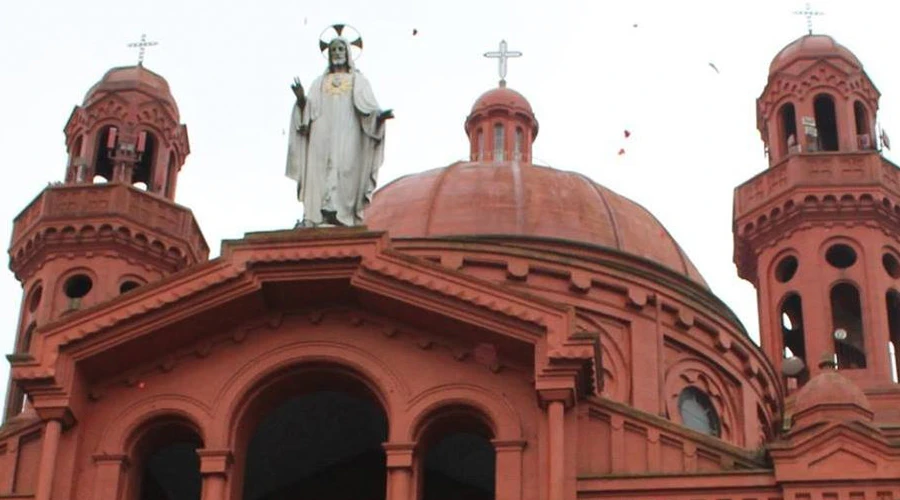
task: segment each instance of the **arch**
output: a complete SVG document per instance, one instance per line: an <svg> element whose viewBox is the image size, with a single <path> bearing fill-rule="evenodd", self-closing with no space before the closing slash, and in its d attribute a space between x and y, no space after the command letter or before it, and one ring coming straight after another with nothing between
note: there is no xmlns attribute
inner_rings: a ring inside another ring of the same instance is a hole
<svg viewBox="0 0 900 500"><path fill-rule="evenodd" d="M481 416L496 440L515 440L522 439L522 426L519 414L505 397L479 386L468 384L449 384L431 388L419 394L411 401L405 417L397 423L399 440L409 442L418 440L430 417L438 414L442 408L470 408Z"/></svg>
<svg viewBox="0 0 900 500"><path fill-rule="evenodd" d="M889 350L892 356L891 363L893 366L892 378L895 383L900 379L900 291L892 288L886 292L886 305L888 317L889 343L890 345Z"/></svg>
<svg viewBox="0 0 900 500"><path fill-rule="evenodd" d="M30 349L33 338L34 331L36 330L37 326L36 322L32 321L24 330L17 343L16 350L17 353L28 353Z"/></svg>
<svg viewBox="0 0 900 500"><path fill-rule="evenodd" d="M505 161L505 128L503 123L498 122L494 124L493 131L493 161Z"/></svg>
<svg viewBox="0 0 900 500"><path fill-rule="evenodd" d="M577 322L577 327L580 332L595 335L600 339L601 353L603 362L600 368L603 372L603 384L601 396L628 404L631 392L629 371L626 353L627 346L623 347L622 342L614 338L610 330L604 327L600 321L582 312L576 312Z"/></svg>
<svg viewBox="0 0 900 500"><path fill-rule="evenodd" d="M718 415L721 427L720 439L727 441L740 446L744 444L747 437L743 435L743 428L740 418L745 418L738 409L740 407L735 400L735 396L728 390L728 385L714 366L698 358L688 357L673 364L666 372L665 381L666 408L669 419L682 425L678 402L683 390L689 386L695 387L709 396Z"/></svg>
<svg viewBox="0 0 900 500"><path fill-rule="evenodd" d="M79 183L85 181L87 177L87 161L81 156L82 154L84 136L80 133L73 142L69 154L70 175L68 180L71 182L75 182Z"/></svg>
<svg viewBox="0 0 900 500"><path fill-rule="evenodd" d="M858 149L863 150L867 150L874 149L874 141L871 132L871 122L869 113L865 105L860 100L855 100L853 106L857 145Z"/></svg>
<svg viewBox="0 0 900 500"><path fill-rule="evenodd" d="M478 127L476 134L476 157L477 161L483 161L484 159L485 144L484 139L484 132L483 127Z"/></svg>
<svg viewBox="0 0 900 500"><path fill-rule="evenodd" d="M799 146L797 132L797 122L795 108L792 102L786 102L778 110L778 142L782 156L786 156L793 153L799 152Z"/></svg>
<svg viewBox="0 0 900 500"><path fill-rule="evenodd" d="M140 431L155 420L177 420L188 423L191 429L197 432L198 436L207 444L211 432L213 421L209 407L196 399L185 396L169 394L151 397L137 402L123 409L108 421L95 451L114 454L127 454L132 451L136 438L140 436Z"/></svg>
<svg viewBox="0 0 900 500"><path fill-rule="evenodd" d="M212 446L233 448L239 424L255 396L264 390L268 379L292 368L313 364L343 367L369 388L389 417L394 416L409 394L409 389L402 380L391 370L389 365L371 353L352 345L338 342L312 341L300 341L277 347L263 353L252 359L236 370L231 378L225 383L215 399L221 406L215 408L214 413L223 424L211 438ZM393 440L397 433L394 420L389 418L389 439Z"/></svg>
<svg viewBox="0 0 900 500"><path fill-rule="evenodd" d="M514 139L513 156L513 160L520 160L524 158L524 142L525 144L524 133L522 127L518 126L515 129Z"/></svg>
<svg viewBox="0 0 900 500"><path fill-rule="evenodd" d="M808 377L808 361L806 349L806 343L801 296L795 292L790 292L783 297L778 308L781 327L782 350L785 359L796 358L800 360L803 366L795 365L793 372L790 368L786 370L783 362L782 374L789 377L797 377L800 384L804 383Z"/></svg>
<svg viewBox="0 0 900 500"><path fill-rule="evenodd" d="M203 441L199 431L191 420L178 415L161 414L147 420L129 436L125 450L131 461L126 480L126 498L145 500L152 500L176 491L175 498L187 500L200 500L202 485L199 457L196 450L203 448Z"/></svg>
<svg viewBox="0 0 900 500"><path fill-rule="evenodd" d="M155 165L159 142L154 134L148 130L141 130L138 135L137 151L140 155L139 160L135 166L132 173L131 184L144 183L147 187L147 191L155 191L153 182Z"/></svg>
<svg viewBox="0 0 900 500"><path fill-rule="evenodd" d="M842 281L832 286L829 293L832 324L831 332L838 368L843 369L865 368L866 366L861 297L858 288L852 283Z"/></svg>
<svg viewBox="0 0 900 500"><path fill-rule="evenodd" d="M118 143L118 128L111 123L100 128L95 137L93 178L96 183L96 176L110 182L113 178L113 162L110 156Z"/></svg>
<svg viewBox="0 0 900 500"><path fill-rule="evenodd" d="M815 96L813 103L817 135L814 139L817 151L839 151L838 123L834 97L831 94L823 92Z"/></svg>

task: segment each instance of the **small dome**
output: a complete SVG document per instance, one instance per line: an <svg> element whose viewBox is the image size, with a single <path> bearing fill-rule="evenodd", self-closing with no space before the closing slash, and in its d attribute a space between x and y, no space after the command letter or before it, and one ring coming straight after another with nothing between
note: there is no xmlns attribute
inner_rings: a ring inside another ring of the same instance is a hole
<svg viewBox="0 0 900 500"><path fill-rule="evenodd" d="M472 114L492 108L497 107L505 107L525 112L528 114L533 114L532 107L525 97L516 91L505 87L499 87L486 92L479 97L474 104L471 111Z"/></svg>
<svg viewBox="0 0 900 500"><path fill-rule="evenodd" d="M801 60L812 60L837 58L845 61L856 68L862 68L862 64L852 52L835 41L832 37L825 35L805 35L787 45L775 56L770 65L769 75L784 70L794 63Z"/></svg>
<svg viewBox="0 0 900 500"><path fill-rule="evenodd" d="M654 262L685 276L704 287L708 287L700 274L662 224L642 206L592 181L583 175L530 164L513 162L498 163L461 162L446 167L400 178L378 190L366 212L366 225L372 229L389 231L392 237L427 237L483 235L546 238L578 242L610 248Z"/></svg>
<svg viewBox="0 0 900 500"><path fill-rule="evenodd" d="M177 105L166 81L163 77L145 68L141 65L113 68L106 72L100 81L89 89L84 100L84 106L86 107L112 93L127 91L134 91L141 92L161 101L173 111L177 121L179 115Z"/></svg>
<svg viewBox="0 0 900 500"><path fill-rule="evenodd" d="M870 403L860 387L835 370L827 370L814 377L801 388L794 397L793 412L796 416L816 406L836 407L841 406L846 407L855 406L871 413Z"/></svg>

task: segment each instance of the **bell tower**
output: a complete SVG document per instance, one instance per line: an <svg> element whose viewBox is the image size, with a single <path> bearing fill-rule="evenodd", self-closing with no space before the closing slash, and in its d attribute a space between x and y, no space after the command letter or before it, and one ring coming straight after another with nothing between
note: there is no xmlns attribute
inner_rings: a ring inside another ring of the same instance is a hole
<svg viewBox="0 0 900 500"><path fill-rule="evenodd" d="M50 184L15 218L9 252L11 269L24 288L16 345L11 360L28 359L42 326L128 292L207 259L208 247L192 212L174 202L178 174L189 152L187 129L180 121L178 108L165 79L140 65L110 69L88 92L82 105L75 107L64 129L68 156L63 182ZM25 405L23 388L12 380L6 402L6 419L18 414Z"/></svg>
<svg viewBox="0 0 900 500"><path fill-rule="evenodd" d="M819 372L821 359L832 361L843 374L867 391L893 387L896 374L896 347L900 347L900 169L880 154L875 122L880 94L854 54L827 35L806 35L785 46L772 61L767 84L757 102L757 124L768 154L769 168L734 190L734 259L741 277L753 283L758 292L761 346L784 377L788 389L801 385Z"/></svg>

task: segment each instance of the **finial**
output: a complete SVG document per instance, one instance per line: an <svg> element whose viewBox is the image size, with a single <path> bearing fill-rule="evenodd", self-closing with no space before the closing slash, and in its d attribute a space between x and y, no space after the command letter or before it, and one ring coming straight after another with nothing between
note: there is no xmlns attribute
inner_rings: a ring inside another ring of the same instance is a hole
<svg viewBox="0 0 900 500"><path fill-rule="evenodd" d="M135 47L139 49L138 60L138 66L142 66L145 55L145 51L146 47L153 46L157 45L159 43L155 41L147 41L146 34L142 34L139 42L128 43L128 48L135 48Z"/></svg>
<svg viewBox="0 0 900 500"><path fill-rule="evenodd" d="M484 57L498 59L498 69L500 78L499 85L502 89L506 87L505 77L507 72L507 59L513 57L520 57L524 54L518 51L507 51L507 43L505 40L501 40L499 47L499 51L493 51L484 53Z"/></svg>
<svg viewBox="0 0 900 500"><path fill-rule="evenodd" d="M812 21L812 16L817 16L824 15L824 13L819 11L813 11L811 7L810 2L806 2L804 10L800 11L794 11L793 14L798 15L803 15L806 17L808 34L811 35L813 34Z"/></svg>

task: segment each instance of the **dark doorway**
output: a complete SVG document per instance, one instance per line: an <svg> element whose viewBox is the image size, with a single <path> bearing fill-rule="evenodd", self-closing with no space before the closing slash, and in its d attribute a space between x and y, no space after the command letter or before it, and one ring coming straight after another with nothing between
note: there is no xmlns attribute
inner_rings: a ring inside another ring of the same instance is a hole
<svg viewBox="0 0 900 500"><path fill-rule="evenodd" d="M290 398L278 405L261 420L250 441L247 453L243 500L384 500L386 493L386 460L382 445L387 439L387 419L380 406L370 399L353 392L323 390L312 392Z"/></svg>
<svg viewBox="0 0 900 500"><path fill-rule="evenodd" d="M139 487L141 500L200 500L202 484L199 459L196 450L202 447L202 442L199 436L185 424L177 421L163 423L153 426L141 439L135 453L140 473Z"/></svg>
<svg viewBox="0 0 900 500"><path fill-rule="evenodd" d="M495 496L495 450L490 440L493 433L473 412L462 408L447 411L428 425L420 441L425 450L424 459L419 463L422 471L422 500L492 500Z"/></svg>
<svg viewBox="0 0 900 500"><path fill-rule="evenodd" d="M819 150L824 151L838 151L839 147L838 132L835 106L833 98L829 95L825 94L819 94L814 101L814 108L815 118L818 136L818 142Z"/></svg>

